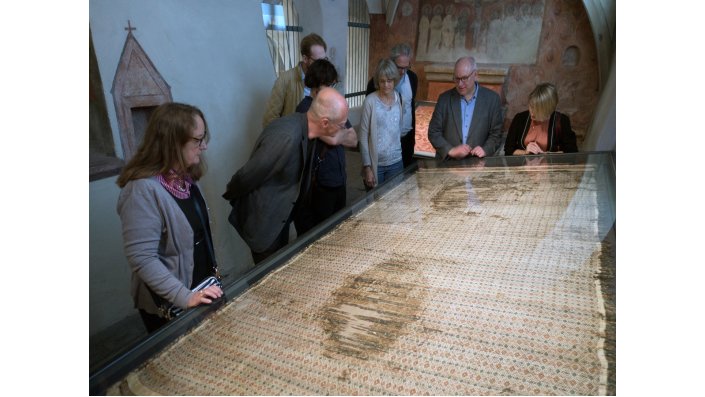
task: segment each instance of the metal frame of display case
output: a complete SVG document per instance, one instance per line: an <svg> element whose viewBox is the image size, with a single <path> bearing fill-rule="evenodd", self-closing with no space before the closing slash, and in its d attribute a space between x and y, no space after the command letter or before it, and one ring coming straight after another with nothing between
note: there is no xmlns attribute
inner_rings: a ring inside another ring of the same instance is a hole
<svg viewBox="0 0 705 397"><path fill-rule="evenodd" d="M598 174L604 178L604 185L598 195L598 205L601 211L608 211L607 221L601 221L598 226L602 236L611 230L616 222L615 195L615 152L585 152L583 153L535 155L523 156L503 156L446 161L440 161L433 159L418 159L417 163L409 166L399 175L386 181L355 202L341 210L265 260L233 283L224 287L224 297L213 304L200 306L187 311L181 316L139 342L117 354L105 365L89 375L89 391L91 395L104 395L109 388L128 374L214 313L231 299L241 294L271 272L284 264L295 255L350 217L358 213L413 174L420 168L511 167L523 166L531 163L532 159L539 159L545 164L585 164L592 163L598 165Z"/></svg>

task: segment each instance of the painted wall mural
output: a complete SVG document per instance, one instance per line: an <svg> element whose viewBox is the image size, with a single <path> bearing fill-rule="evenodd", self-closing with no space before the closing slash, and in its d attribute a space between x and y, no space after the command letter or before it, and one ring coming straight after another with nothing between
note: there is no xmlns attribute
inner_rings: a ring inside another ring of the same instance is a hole
<svg viewBox="0 0 705 397"><path fill-rule="evenodd" d="M416 61L453 62L462 56L472 54L478 63L536 63L544 10L544 0L514 0L506 1L470 0L420 0L421 9L418 26L418 36L416 54Z"/></svg>

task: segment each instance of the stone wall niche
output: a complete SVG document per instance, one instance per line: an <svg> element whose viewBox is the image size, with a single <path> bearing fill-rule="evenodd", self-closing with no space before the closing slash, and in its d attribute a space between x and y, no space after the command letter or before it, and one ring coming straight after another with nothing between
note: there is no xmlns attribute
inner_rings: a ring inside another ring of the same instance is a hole
<svg viewBox="0 0 705 397"><path fill-rule="evenodd" d="M162 77L153 64L132 33L133 28L128 25L128 33L111 90L115 105L125 161L127 161L135 154L143 136L151 111L161 104L172 101L170 87Z"/></svg>

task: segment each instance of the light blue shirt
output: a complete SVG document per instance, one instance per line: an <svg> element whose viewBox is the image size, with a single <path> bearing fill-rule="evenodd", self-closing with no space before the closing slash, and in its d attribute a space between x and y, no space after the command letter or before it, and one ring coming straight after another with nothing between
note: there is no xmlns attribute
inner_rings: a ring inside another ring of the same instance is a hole
<svg viewBox="0 0 705 397"><path fill-rule="evenodd" d="M404 136L413 128L412 123L412 111L411 107L412 99L412 92L409 79L408 80L406 71L404 74L395 88L395 89L400 95L402 99L403 110L402 123L402 136Z"/></svg>
<svg viewBox="0 0 705 397"><path fill-rule="evenodd" d="M303 95L302 99L306 97L307 96L311 96L310 93L311 89L304 84ZM304 81L305 77L305 74L301 65L299 65L299 69L300 67L302 81Z"/></svg>
<svg viewBox="0 0 705 397"><path fill-rule="evenodd" d="M462 123L462 143L467 143L468 134L474 112L476 101L477 94L478 90L478 84L479 83L475 82L475 88L474 93L470 100L466 100L464 96L461 96L460 103L461 107Z"/></svg>

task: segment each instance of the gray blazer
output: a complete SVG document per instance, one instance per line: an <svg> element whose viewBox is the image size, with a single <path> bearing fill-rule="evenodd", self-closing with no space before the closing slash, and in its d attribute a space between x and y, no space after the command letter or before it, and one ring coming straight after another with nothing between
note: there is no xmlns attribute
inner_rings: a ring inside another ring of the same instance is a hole
<svg viewBox="0 0 705 397"><path fill-rule="evenodd" d="M467 144L474 148L480 144L488 157L494 155L502 142L502 109L499 96L496 92L478 85L478 89L475 107L469 131ZM454 87L441 94L435 106L428 129L428 138L436 151L436 159L446 159L450 150L454 147L462 144L462 119L460 103L461 97Z"/></svg>
<svg viewBox="0 0 705 397"><path fill-rule="evenodd" d="M147 286L156 294L185 310L192 291L187 287L192 284L194 239L191 225L176 201L155 177L129 181L118 196L117 211L121 219L124 251L132 272L131 292L135 307L153 314L160 314L157 306Z"/></svg>
<svg viewBox="0 0 705 397"><path fill-rule="evenodd" d="M250 158L232 177L223 196L233 207L228 219L253 252L262 252L270 247L283 228L292 213L299 194L300 185L307 189L311 175L302 176L308 145L308 121L305 113L294 113L271 122L264 130L256 142Z"/></svg>

